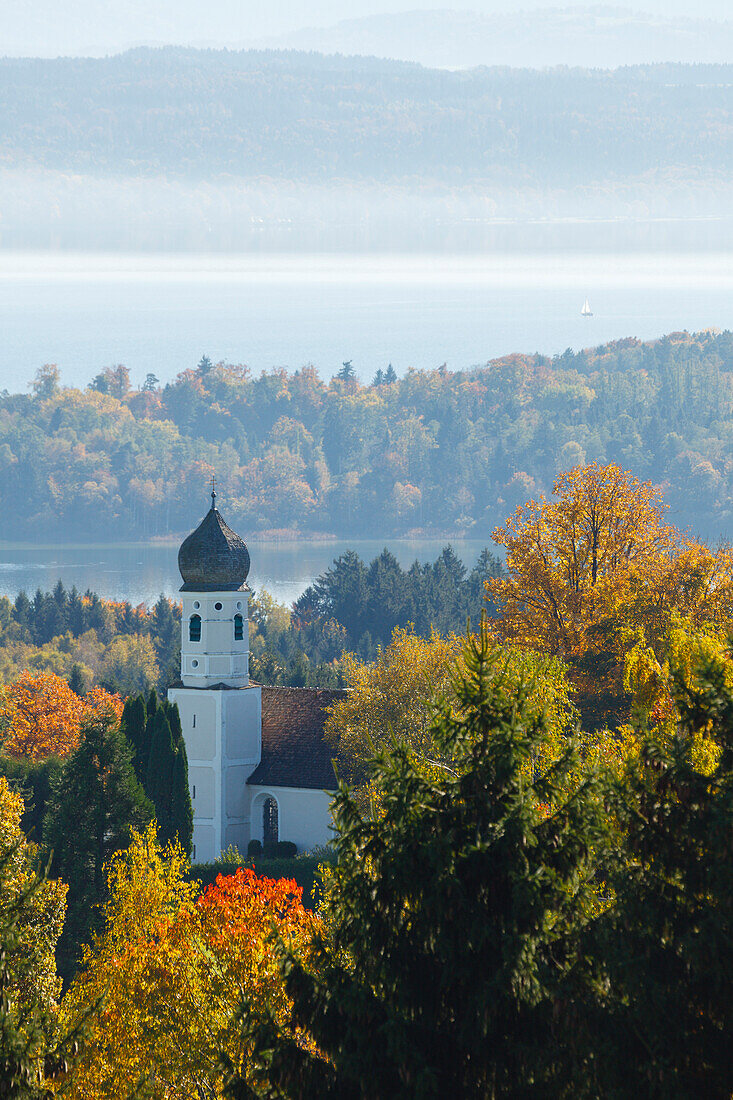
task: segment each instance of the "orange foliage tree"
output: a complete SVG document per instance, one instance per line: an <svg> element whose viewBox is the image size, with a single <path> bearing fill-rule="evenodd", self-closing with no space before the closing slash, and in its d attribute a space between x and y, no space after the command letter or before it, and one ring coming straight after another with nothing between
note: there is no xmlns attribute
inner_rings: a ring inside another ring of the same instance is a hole
<svg viewBox="0 0 733 1100"><path fill-rule="evenodd" d="M650 568L676 545L680 536L663 522L661 496L650 483L643 484L615 465L600 467L596 463L566 472L553 483L554 500L540 499L519 506L503 527L494 530L494 541L506 547L506 578L490 582L489 590L502 609L496 626L504 639L566 658L582 653L587 643L587 630L606 603L607 592L623 584L630 567Z"/></svg>
<svg viewBox="0 0 733 1100"><path fill-rule="evenodd" d="M689 539L664 522L662 496L650 483L642 483L616 465L591 465L566 472L554 484L554 500L529 501L493 533L496 542L506 547L507 577L489 582L489 594L500 607L494 623L499 638L561 657L570 663L580 687L593 693L604 688L620 691L624 656L635 645L651 646L660 661L664 659L672 613L682 613L694 627L710 624L721 629L733 611L733 554L725 549L715 552Z"/></svg>
<svg viewBox="0 0 733 1100"><path fill-rule="evenodd" d="M111 712L119 722L122 711L122 703L119 697L95 687L82 698L72 691L65 680L51 673L35 673L27 671L0 691L0 734L3 739L3 751L10 756L31 758L37 760L53 755L65 757L77 746L82 722Z"/></svg>
<svg viewBox="0 0 733 1100"><path fill-rule="evenodd" d="M105 929L86 952L83 964L62 1002L62 1020L71 1028L101 999L102 1009L88 1022L87 1040L61 1092L72 1100L117 1100L120 1095L140 1094L162 1100L221 1096L223 1087L222 1054L228 1055L239 1072L247 1074L247 1051L242 1049L237 1014L244 988L284 1027L291 1008L270 936L273 930L292 945L306 949L319 918L302 907L301 890L293 880L270 880L245 869L216 881L200 898L197 885L187 880L188 865L180 846L160 847L152 824L145 833L134 835L132 844L113 861L109 875L109 901L105 909Z"/></svg>

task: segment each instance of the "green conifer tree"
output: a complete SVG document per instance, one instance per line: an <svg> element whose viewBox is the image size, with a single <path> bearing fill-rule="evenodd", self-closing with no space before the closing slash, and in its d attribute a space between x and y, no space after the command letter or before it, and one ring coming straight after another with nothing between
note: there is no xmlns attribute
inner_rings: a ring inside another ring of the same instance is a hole
<svg viewBox="0 0 733 1100"><path fill-rule="evenodd" d="M74 663L71 669L68 681L69 687L79 696L85 695L85 681L83 671L80 664Z"/></svg>
<svg viewBox="0 0 733 1100"><path fill-rule="evenodd" d="M138 780L143 783L147 775L147 768L150 755L150 746L146 702L145 697L141 694L127 699L124 706L121 721L121 728L133 750L133 764Z"/></svg>
<svg viewBox="0 0 733 1100"><path fill-rule="evenodd" d="M162 845L174 839L172 816L173 789L175 765L175 753L170 724L164 708L160 705L149 720L150 738L150 750L144 785L147 794L154 806L158 828L158 839Z"/></svg>
<svg viewBox="0 0 733 1100"><path fill-rule="evenodd" d="M171 797L171 828L173 839L177 838L189 858L191 854L193 833L193 811L189 788L187 755L184 740L181 738L176 748Z"/></svg>
<svg viewBox="0 0 733 1100"><path fill-rule="evenodd" d="M228 1087L230 1097L266 1096L405 1100L409 1098L562 1096L575 1053L559 1007L582 968L575 941L593 899L594 844L605 828L593 778L577 781L579 762L573 744L553 752L544 718L533 715L524 695L503 674L502 654L493 649L486 629L465 647L465 671L456 672L454 687L459 705L441 704L433 731L442 758L453 764L424 774L403 744L380 756L374 769L381 795L380 814L365 816L343 784L334 802L338 862L329 885L325 930L316 935L310 959L297 958L281 943L283 973L293 1004L292 1022L307 1031L320 1055L278 1030L257 1004L247 1003L243 1042L254 1054L247 1082L234 1073Z"/></svg>
<svg viewBox="0 0 733 1100"><path fill-rule="evenodd" d="M153 809L135 775L132 760L132 749L111 714L94 718L83 727L79 745L68 760L54 789L44 825L44 841L52 856L51 872L69 885L67 918L58 948L59 971L67 980L74 971L82 946L100 923L99 907L106 897L105 867L113 855L129 844L131 828L144 828L153 817Z"/></svg>

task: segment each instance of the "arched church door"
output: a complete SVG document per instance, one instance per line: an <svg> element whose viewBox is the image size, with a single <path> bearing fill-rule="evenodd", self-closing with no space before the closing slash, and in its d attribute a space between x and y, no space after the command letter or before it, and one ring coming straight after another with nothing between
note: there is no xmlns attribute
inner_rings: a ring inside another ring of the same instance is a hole
<svg viewBox="0 0 733 1100"><path fill-rule="evenodd" d="M264 802L263 807L263 842L277 842L279 838L278 831L278 806L276 800L271 797L267 797Z"/></svg>

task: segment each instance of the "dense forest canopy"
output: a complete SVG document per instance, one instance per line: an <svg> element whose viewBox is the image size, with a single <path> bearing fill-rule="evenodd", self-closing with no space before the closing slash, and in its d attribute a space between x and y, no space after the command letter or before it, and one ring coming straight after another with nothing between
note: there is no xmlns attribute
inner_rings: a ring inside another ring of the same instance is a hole
<svg viewBox="0 0 733 1100"><path fill-rule="evenodd" d="M120 176L160 173L206 178L223 173L245 178L270 176L301 181L434 179L453 186L476 180L547 186L611 180L650 172L660 176L703 171L710 176L731 170L733 156L727 126L733 103L733 66L674 65L642 66L615 70L482 68L459 72L427 69L405 62L282 51L238 51L141 48L103 59L0 59L0 164Z"/></svg>
<svg viewBox="0 0 733 1100"><path fill-rule="evenodd" d="M549 359L539 354L507 356L466 372L410 370L399 380L386 368L367 386L348 376L324 382L312 367L251 375L246 367L202 361L162 388L151 375L141 390L132 390L124 366L102 372L85 392L60 386L56 368L41 369L30 394L0 395L0 501L7 537L110 539L184 534L197 522L206 503L205 485L215 471L227 520L247 538L262 532L393 538L424 533L485 539L516 505L550 490L555 474L587 461L614 462L661 486L673 521L712 540L730 533L733 480L733 337L731 332L676 333L651 343L630 339Z"/></svg>

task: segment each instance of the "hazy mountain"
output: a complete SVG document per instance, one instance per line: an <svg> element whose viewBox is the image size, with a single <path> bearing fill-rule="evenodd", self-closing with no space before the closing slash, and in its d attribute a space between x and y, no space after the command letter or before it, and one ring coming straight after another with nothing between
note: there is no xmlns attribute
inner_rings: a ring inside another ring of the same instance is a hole
<svg viewBox="0 0 733 1100"><path fill-rule="evenodd" d="M688 0L638 0L638 6L662 16L616 15L611 9L546 15L544 8L578 9L580 5L546 0L437 0L444 12L414 12L421 0L317 0L280 0L275 4L258 4L241 0L117 0L2 0L0 7L0 56L102 56L138 45L165 44L205 47L252 47L266 36L281 45L409 58L436 65L462 66L504 62L503 53L509 50L511 64L619 64L657 60L723 60L731 56L729 34L698 21L729 18L730 0L698 0L692 10ZM543 10L516 14L517 6ZM346 13L351 20L334 28ZM318 30L298 32L305 24ZM692 14L694 20L673 19Z"/></svg>
<svg viewBox="0 0 733 1100"><path fill-rule="evenodd" d="M672 218L729 217L733 184L733 146L728 138L733 107L733 66L645 66L614 71L485 68L456 72L428 69L408 62L287 52L140 49L105 59L0 59L0 247L86 246L105 247L242 247L257 239L281 247L318 247L336 240L356 246L471 245L503 219Z"/></svg>
<svg viewBox="0 0 733 1100"><path fill-rule="evenodd" d="M733 66L650 66L610 72L561 68L547 71L480 68L461 73L427 69L411 63L286 52L165 50L140 49L106 59L0 59L0 165L115 174L159 173L208 179L221 173L248 179L270 177L304 181L438 181L449 186L473 181L575 186L601 181L605 184L646 173L729 173L733 170L733 148L728 136L733 105Z"/></svg>
<svg viewBox="0 0 733 1100"><path fill-rule="evenodd" d="M358 54L413 61L432 67L465 68L482 65L537 67L560 65L612 68L617 66L671 61L717 63L733 59L733 22L656 15L607 6L547 9L490 14L473 11L441 10L416 10L345 20L329 28L310 27L266 40L263 45L331 53Z"/></svg>

